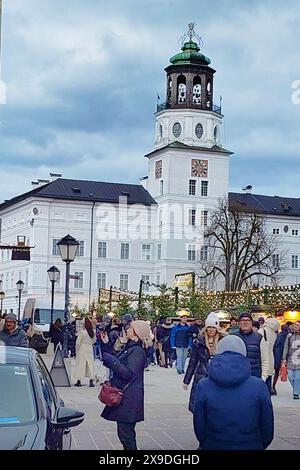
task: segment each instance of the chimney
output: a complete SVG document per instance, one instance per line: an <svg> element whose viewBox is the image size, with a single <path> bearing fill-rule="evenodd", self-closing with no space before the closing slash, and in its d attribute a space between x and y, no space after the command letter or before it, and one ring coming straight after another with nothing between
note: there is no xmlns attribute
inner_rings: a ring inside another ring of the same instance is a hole
<svg viewBox="0 0 300 470"><path fill-rule="evenodd" d="M248 185L244 188L242 188L243 193L246 194L251 194L252 192L253 187L250 185Z"/></svg>
<svg viewBox="0 0 300 470"><path fill-rule="evenodd" d="M54 173L50 173L50 178L51 182L55 181L57 179L62 178L62 174Z"/></svg>

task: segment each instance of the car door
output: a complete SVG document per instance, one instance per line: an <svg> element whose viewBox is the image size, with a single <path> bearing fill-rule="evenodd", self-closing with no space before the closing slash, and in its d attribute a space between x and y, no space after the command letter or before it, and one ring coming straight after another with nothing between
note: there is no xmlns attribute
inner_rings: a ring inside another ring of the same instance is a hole
<svg viewBox="0 0 300 470"><path fill-rule="evenodd" d="M57 408L61 406L62 403L57 394L51 378L47 369L44 363L41 358L37 355L37 365L38 373L41 383L46 404L47 408L48 427L46 441L47 439L47 448L49 449L66 450L70 449L71 441L71 435L69 429L61 430L55 430L51 424L51 421L56 419Z"/></svg>

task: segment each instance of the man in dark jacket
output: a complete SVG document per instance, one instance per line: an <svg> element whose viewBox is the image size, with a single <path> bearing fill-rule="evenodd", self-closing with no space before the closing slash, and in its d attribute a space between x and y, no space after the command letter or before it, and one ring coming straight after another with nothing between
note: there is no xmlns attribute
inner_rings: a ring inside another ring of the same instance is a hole
<svg viewBox="0 0 300 470"><path fill-rule="evenodd" d="M188 353L188 349L192 347L192 338L189 334L190 328L187 322L187 316L183 315L179 324L175 326L172 330L171 337L171 348L176 350L176 358L177 356L176 365L178 374L184 374L185 363L187 358Z"/></svg>
<svg viewBox="0 0 300 470"><path fill-rule="evenodd" d="M163 319L159 324L157 327L156 334L159 352L160 352L160 366L163 367L167 367L166 356L164 350L164 344L169 340L172 330L174 326L172 322L171 318L163 318Z"/></svg>
<svg viewBox="0 0 300 470"><path fill-rule="evenodd" d="M267 387L260 378L252 376L250 362L246 355L245 343L237 336L229 335L221 340L218 344L218 354L214 356L208 369L208 378L201 379L197 387L194 414L194 429L202 450L265 450L273 440L274 430L274 421L272 404Z"/></svg>
<svg viewBox="0 0 300 470"><path fill-rule="evenodd" d="M268 358L267 349L265 344L266 342L262 335L252 331L253 320L251 314L247 312L242 312L238 318L239 324L239 331L232 334L239 336L244 342L246 347L247 353L247 357L249 358L251 366L251 375L262 378L266 380L268 376L261 373L268 368Z"/></svg>
<svg viewBox="0 0 300 470"><path fill-rule="evenodd" d="M17 316L11 313L6 316L3 331L0 332L0 343L1 341L7 346L28 347L28 342L26 334L17 324Z"/></svg>

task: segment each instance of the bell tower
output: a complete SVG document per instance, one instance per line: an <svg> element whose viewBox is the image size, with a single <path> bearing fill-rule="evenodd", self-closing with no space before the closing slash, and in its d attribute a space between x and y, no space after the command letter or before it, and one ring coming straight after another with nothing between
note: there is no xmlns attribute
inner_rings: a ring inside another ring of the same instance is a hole
<svg viewBox="0 0 300 470"><path fill-rule="evenodd" d="M210 67L211 60L200 51L202 40L195 31L195 23L189 23L188 32L183 36L181 52L171 57L169 66L165 69L167 76L166 102L157 106L155 148L159 148L176 141L189 145L210 147L214 145L222 146L222 120L221 107L214 104L213 97L215 70Z"/></svg>

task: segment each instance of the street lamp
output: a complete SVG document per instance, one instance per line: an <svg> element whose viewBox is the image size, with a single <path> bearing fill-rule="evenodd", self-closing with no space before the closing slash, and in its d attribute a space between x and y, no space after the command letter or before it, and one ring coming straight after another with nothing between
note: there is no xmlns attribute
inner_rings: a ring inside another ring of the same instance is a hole
<svg viewBox="0 0 300 470"><path fill-rule="evenodd" d="M62 261L66 263L66 273L65 290L65 294L64 331L64 337L63 344L64 356L68 358L68 332L69 310L69 290L70 268L70 263L73 262L77 253L79 242L71 236L67 234L67 236L61 239L57 244L59 248Z"/></svg>
<svg viewBox="0 0 300 470"><path fill-rule="evenodd" d="M2 318L3 305L3 301L5 297L5 294L2 290L0 293L0 315Z"/></svg>
<svg viewBox="0 0 300 470"><path fill-rule="evenodd" d="M50 327L52 326L53 320L54 300L54 290L55 284L59 278L60 272L55 266L50 267L47 272L48 274L49 279L52 285L51 296L51 312Z"/></svg>
<svg viewBox="0 0 300 470"><path fill-rule="evenodd" d="M23 290L24 286L24 282L21 280L19 280L16 284L19 296L18 314L18 323L20 323L21 311L21 294Z"/></svg>

